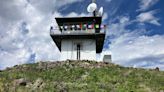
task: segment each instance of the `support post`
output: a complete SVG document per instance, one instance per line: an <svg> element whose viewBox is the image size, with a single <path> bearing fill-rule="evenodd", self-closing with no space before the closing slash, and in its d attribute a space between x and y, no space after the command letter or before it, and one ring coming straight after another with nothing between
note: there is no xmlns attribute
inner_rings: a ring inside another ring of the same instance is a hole
<svg viewBox="0 0 164 92"><path fill-rule="evenodd" d="M96 9L93 13L93 16L96 17ZM92 3L96 3L96 0L92 0Z"/></svg>

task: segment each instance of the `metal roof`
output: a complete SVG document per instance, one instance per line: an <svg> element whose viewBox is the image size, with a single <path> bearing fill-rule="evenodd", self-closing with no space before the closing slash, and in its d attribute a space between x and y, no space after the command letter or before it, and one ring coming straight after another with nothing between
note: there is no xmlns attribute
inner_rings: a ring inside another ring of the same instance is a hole
<svg viewBox="0 0 164 92"><path fill-rule="evenodd" d="M58 25L61 26L64 24L71 23L73 24L76 23L74 24L79 23L83 23L87 22L85 23L91 22L97 24L101 24L102 17L71 17L61 18L57 17L59 18L55 18Z"/></svg>

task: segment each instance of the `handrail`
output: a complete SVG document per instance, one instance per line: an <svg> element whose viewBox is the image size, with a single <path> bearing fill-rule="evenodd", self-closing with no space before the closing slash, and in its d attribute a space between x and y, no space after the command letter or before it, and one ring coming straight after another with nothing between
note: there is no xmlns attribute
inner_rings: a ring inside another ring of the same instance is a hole
<svg viewBox="0 0 164 92"><path fill-rule="evenodd" d="M56 34L69 34L74 33L72 34L76 33L74 34L84 33L88 33L86 34L92 33L96 33L95 30L95 29L82 30L78 30L74 31L76 30L69 30L60 32L62 31L58 31L61 29L55 28L57 29L52 29L51 27L50 32L51 35ZM101 28L99 33L106 33L106 28L102 28L102 30Z"/></svg>

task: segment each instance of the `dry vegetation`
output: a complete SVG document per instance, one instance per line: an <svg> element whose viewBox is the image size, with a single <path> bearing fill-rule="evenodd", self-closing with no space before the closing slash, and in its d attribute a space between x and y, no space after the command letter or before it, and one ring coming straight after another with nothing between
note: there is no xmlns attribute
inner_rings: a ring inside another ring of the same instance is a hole
<svg viewBox="0 0 164 92"><path fill-rule="evenodd" d="M58 62L41 62L34 64L28 64L17 66L12 67L14 68L9 68L3 71L0 71L0 92L164 92L164 72L156 70L155 69L149 70L133 68L127 68L116 65L109 63L104 63L100 62L83 60L84 61L76 61L66 60L68 61Z"/></svg>

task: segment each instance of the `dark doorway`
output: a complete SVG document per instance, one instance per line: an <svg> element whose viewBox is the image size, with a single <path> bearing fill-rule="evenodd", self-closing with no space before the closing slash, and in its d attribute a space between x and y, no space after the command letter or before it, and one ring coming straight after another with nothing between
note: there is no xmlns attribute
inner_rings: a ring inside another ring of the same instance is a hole
<svg viewBox="0 0 164 92"><path fill-rule="evenodd" d="M81 48L80 44L77 44L77 60L80 60L80 48Z"/></svg>

